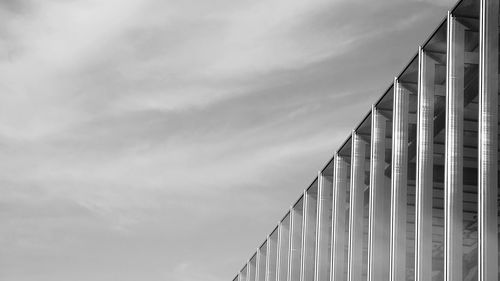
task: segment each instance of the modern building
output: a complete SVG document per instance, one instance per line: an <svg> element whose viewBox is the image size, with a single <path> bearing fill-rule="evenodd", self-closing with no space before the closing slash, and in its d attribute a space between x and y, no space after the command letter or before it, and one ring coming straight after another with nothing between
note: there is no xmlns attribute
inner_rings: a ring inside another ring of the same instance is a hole
<svg viewBox="0 0 500 281"><path fill-rule="evenodd" d="M499 280L498 182L499 68L499 0L464 0L457 3L440 25L421 46L416 54L340 147L310 185L286 213L272 232L245 264L233 281L392 281L415 280L420 281L443 280L450 281L473 280L488 281Z"/></svg>

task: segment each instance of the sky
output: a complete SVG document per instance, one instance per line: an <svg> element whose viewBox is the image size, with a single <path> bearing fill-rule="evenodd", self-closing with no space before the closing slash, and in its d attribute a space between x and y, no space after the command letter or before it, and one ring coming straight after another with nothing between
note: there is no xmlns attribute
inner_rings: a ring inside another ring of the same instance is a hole
<svg viewBox="0 0 500 281"><path fill-rule="evenodd" d="M418 47L442 20L455 1L378 0L209 0L0 0L0 167L0 281L137 281L201 281L231 280L315 176L416 52Z"/></svg>

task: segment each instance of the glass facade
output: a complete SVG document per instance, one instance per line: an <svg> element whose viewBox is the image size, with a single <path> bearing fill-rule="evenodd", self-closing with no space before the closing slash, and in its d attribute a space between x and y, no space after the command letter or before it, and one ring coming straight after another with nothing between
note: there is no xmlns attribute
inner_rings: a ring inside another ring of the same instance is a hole
<svg viewBox="0 0 500 281"><path fill-rule="evenodd" d="M465 0L457 3L408 64L338 150L277 226L252 258L234 280L259 281L340 281L415 280L420 281L499 280L498 182L499 90L499 0ZM257 274L247 274L246 269L256 267Z"/></svg>

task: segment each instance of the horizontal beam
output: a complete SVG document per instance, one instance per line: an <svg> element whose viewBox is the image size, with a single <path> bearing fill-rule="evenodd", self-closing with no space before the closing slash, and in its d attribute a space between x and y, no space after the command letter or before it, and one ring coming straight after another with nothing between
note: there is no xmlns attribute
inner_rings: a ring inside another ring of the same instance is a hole
<svg viewBox="0 0 500 281"><path fill-rule="evenodd" d="M467 50L464 54L464 64L474 65L478 65L479 61L479 53L477 52L467 52ZM427 51L426 52L427 54L439 64L444 65L446 65L446 54L445 52Z"/></svg>

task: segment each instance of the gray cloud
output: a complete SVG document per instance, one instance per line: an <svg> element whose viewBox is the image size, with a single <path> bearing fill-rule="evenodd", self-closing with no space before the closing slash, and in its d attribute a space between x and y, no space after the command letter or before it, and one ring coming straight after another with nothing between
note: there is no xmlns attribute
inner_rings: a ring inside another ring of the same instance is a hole
<svg viewBox="0 0 500 281"><path fill-rule="evenodd" d="M2 9L15 14L24 14L32 9L33 1L29 0L4 0L0 2L0 6Z"/></svg>
<svg viewBox="0 0 500 281"><path fill-rule="evenodd" d="M301 192L370 106L382 93L444 14L445 8L430 2L386 1L370 2L274 0L261 4L254 1L135 1L102 3L78 1L67 2L53 1L36 7L30 2L3 2L0 7L7 23L0 35L16 52L15 59L0 61L0 156L4 160L0 165L0 215L6 223L0 230L0 244L5 254L0 256L0 276L8 280L96 280L229 280Z"/></svg>

